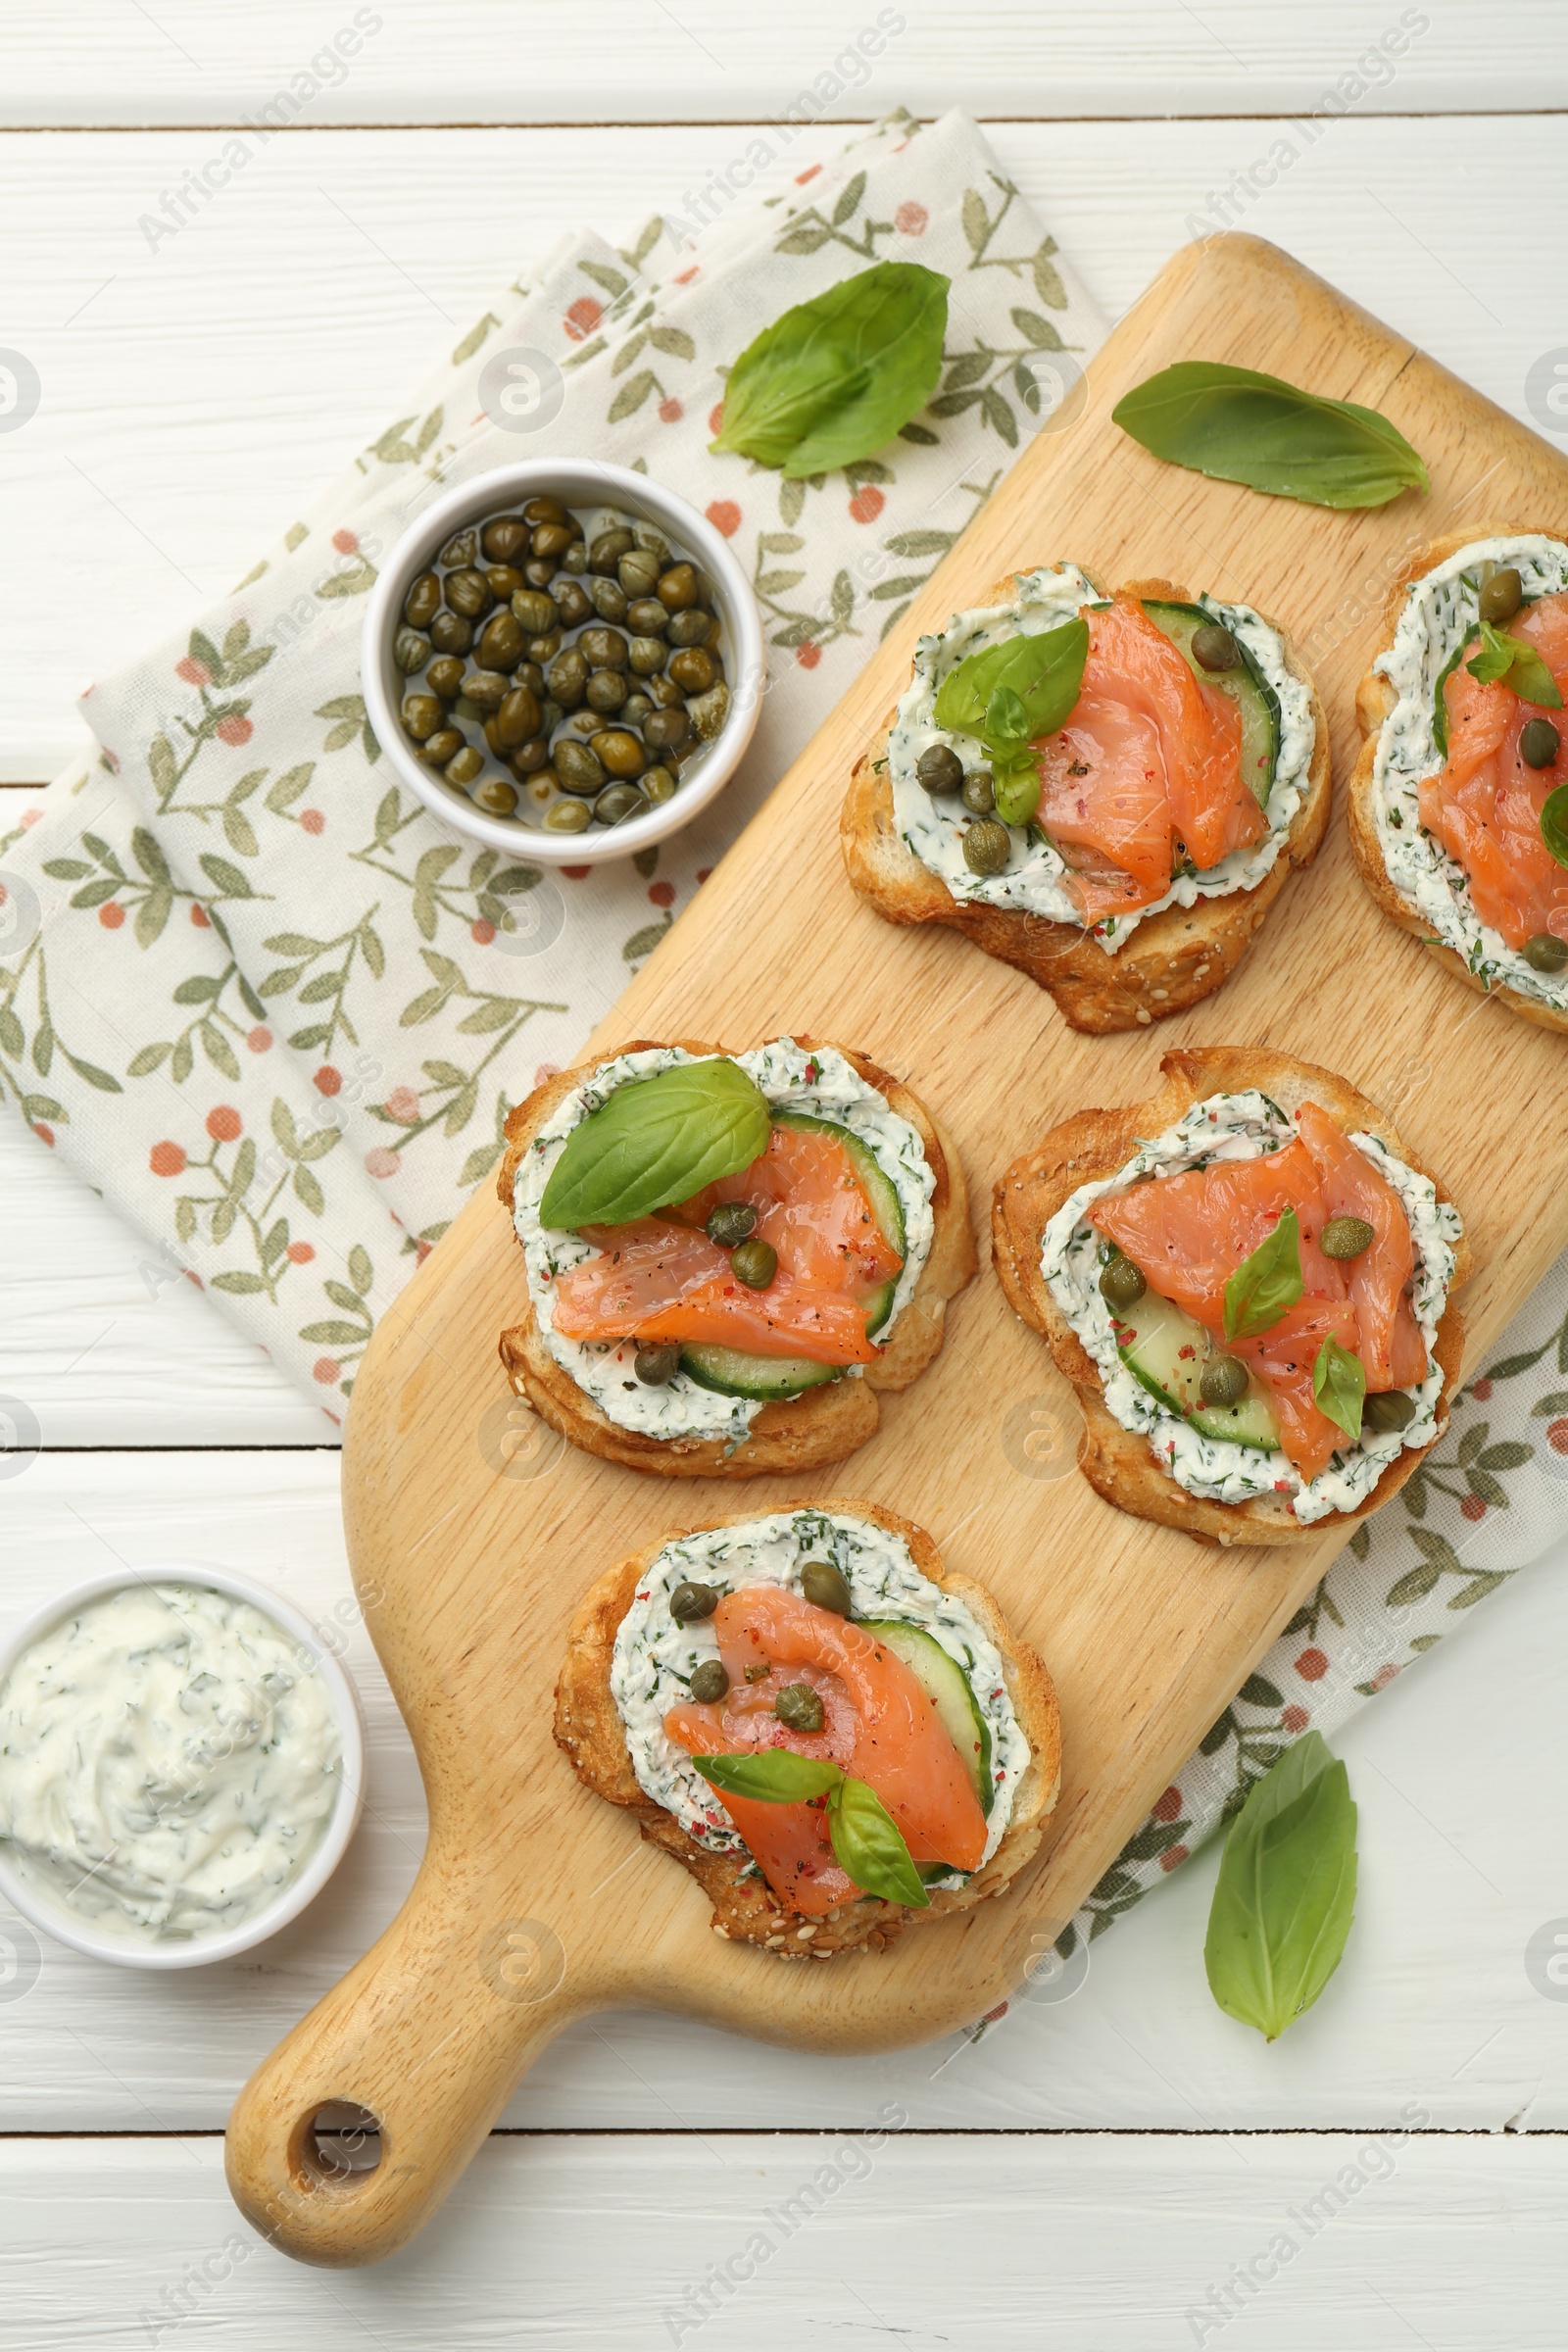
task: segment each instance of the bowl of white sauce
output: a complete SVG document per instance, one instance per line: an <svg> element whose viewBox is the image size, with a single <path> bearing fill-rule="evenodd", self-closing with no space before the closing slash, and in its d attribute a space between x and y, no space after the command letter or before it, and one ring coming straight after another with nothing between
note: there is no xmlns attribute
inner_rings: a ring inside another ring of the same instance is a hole
<svg viewBox="0 0 1568 2352"><path fill-rule="evenodd" d="M251 1580L203 1563L172 1562L97 1576L52 1598L0 1642L0 1894L38 1929L80 1951L123 1966L178 1969L229 1958L265 1940L297 1916L323 1886L350 1842L363 1803L365 1731L356 1689L315 1626L286 1600Z"/></svg>

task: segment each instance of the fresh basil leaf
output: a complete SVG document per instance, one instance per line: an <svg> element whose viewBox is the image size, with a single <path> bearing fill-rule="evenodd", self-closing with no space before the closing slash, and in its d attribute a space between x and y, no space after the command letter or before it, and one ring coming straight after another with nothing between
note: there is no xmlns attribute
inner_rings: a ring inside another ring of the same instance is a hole
<svg viewBox="0 0 1568 2352"><path fill-rule="evenodd" d="M1480 624L1481 650L1466 664L1468 671L1482 683L1504 681L1520 699L1544 708L1562 709L1562 696L1537 648L1483 619Z"/></svg>
<svg viewBox="0 0 1568 2352"><path fill-rule="evenodd" d="M1356 1443L1360 1438L1366 1384L1365 1370L1357 1356L1329 1335L1320 1347L1313 1368L1313 1396L1320 1411Z"/></svg>
<svg viewBox="0 0 1568 2352"><path fill-rule="evenodd" d="M1042 783L1038 761L1032 751L1026 750L1021 759L1009 761L1000 753L993 753L993 787L995 811L1004 823L1016 826L1028 825L1038 809L1042 792Z"/></svg>
<svg viewBox="0 0 1568 2352"><path fill-rule="evenodd" d="M1562 866L1568 867L1568 784L1558 785L1546 798L1541 810L1540 827L1543 841L1549 855Z"/></svg>
<svg viewBox="0 0 1568 2352"><path fill-rule="evenodd" d="M767 1099L732 1059L716 1058L678 1065L621 1086L571 1132L546 1185L539 1211L543 1226L559 1229L626 1222L685 1199L722 1177L740 1172L766 1151L771 1126Z"/></svg>
<svg viewBox="0 0 1568 2352"><path fill-rule="evenodd" d="M983 723L983 733L988 744L1001 748L1008 745L1027 746L1030 732L1026 708L1018 693L1003 683L995 689L988 704Z"/></svg>
<svg viewBox="0 0 1568 2352"><path fill-rule="evenodd" d="M833 1851L840 1865L864 1892L915 1908L929 1907L930 1898L897 1824L867 1782L846 1776L828 1797L828 1819Z"/></svg>
<svg viewBox="0 0 1568 2352"><path fill-rule="evenodd" d="M1254 1787L1230 1828L1212 1901L1204 1950L1205 1970L1214 1999L1227 2014L1257 2028L1271 2042L1317 1999L1342 1957L1353 1915L1356 1883L1355 1813L1344 1762L1336 1761L1315 1730L1295 1742Z"/></svg>
<svg viewBox="0 0 1568 2352"><path fill-rule="evenodd" d="M950 279L916 264L881 262L786 312L752 342L735 362L725 382L721 427L710 450L739 452L792 479L827 472L872 455L923 407L941 374Z"/></svg>
<svg viewBox="0 0 1568 2352"><path fill-rule="evenodd" d="M840 1768L829 1760L803 1756L785 1747L737 1753L694 1756L693 1760L702 1776L722 1792L760 1801L783 1803L806 1802L838 1789L846 1779Z"/></svg>
<svg viewBox="0 0 1568 2352"><path fill-rule="evenodd" d="M1081 615L1045 632L1018 634L965 658L944 677L933 706L934 722L944 730L985 737L989 715L999 691L1004 689L1023 706L1023 738L1033 740L1055 732L1064 724L1080 695L1089 643L1088 625Z"/></svg>
<svg viewBox="0 0 1568 2352"><path fill-rule="evenodd" d="M1239 482L1261 492L1336 509L1380 507L1411 487L1429 490L1428 472L1420 456L1387 418L1361 405L1318 396L1271 375L1210 361L1176 363L1133 389L1112 410L1112 420L1157 457L1216 478Z"/></svg>
<svg viewBox="0 0 1568 2352"><path fill-rule="evenodd" d="M1300 1265L1298 1221L1295 1208L1287 1207L1267 1238L1240 1264L1224 1286L1223 1331L1227 1340L1251 1338L1271 1328L1302 1295L1303 1281Z"/></svg>

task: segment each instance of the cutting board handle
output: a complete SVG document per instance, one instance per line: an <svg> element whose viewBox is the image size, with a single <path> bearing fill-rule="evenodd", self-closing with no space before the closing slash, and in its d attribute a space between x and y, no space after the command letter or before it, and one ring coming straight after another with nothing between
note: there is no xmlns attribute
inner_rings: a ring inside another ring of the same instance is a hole
<svg viewBox="0 0 1568 2352"><path fill-rule="evenodd" d="M224 2159L231 2192L248 2221L269 2242L298 2260L326 2267L377 2262L409 2240L438 2205L473 2156L532 2058L575 2017L603 2002L581 1980L574 1984L567 1954L552 1928L536 1919L496 1917L495 1888L472 1886L430 1852L404 1908L375 1945L270 2054L241 2091L229 2119ZM337 2132L330 2110L365 2108L380 2125L379 2162L372 2134Z"/></svg>

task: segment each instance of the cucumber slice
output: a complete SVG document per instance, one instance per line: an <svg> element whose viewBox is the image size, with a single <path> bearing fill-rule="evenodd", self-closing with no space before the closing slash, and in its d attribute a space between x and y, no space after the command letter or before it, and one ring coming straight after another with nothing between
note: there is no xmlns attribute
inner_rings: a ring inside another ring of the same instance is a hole
<svg viewBox="0 0 1568 2352"><path fill-rule="evenodd" d="M845 1150L883 1235L902 1262L906 1254L906 1229L899 1194L868 1146L848 1127L802 1113L774 1112L773 1124L793 1130L830 1135ZM899 1277L893 1276L865 1303L867 1336L874 1337L890 1316Z"/></svg>
<svg viewBox="0 0 1568 2352"><path fill-rule="evenodd" d="M767 1357L711 1344L686 1343L681 1349L680 1368L702 1387L721 1394L765 1401L785 1399L842 1377L846 1367L824 1363L804 1357Z"/></svg>
<svg viewBox="0 0 1568 2352"><path fill-rule="evenodd" d="M934 1705L943 1727L969 1772L981 1812L989 1815L994 1799L991 1765L991 1734L965 1675L944 1647L929 1633L905 1621L858 1620L907 1665Z"/></svg>
<svg viewBox="0 0 1568 2352"><path fill-rule="evenodd" d="M1170 1410L1180 1414L1204 1436L1279 1450L1278 1429L1267 1396L1255 1383L1236 1407L1204 1406L1200 1394L1201 1372L1214 1344L1205 1329L1180 1307L1149 1291L1129 1313L1116 1319L1120 1356L1139 1383Z"/></svg>
<svg viewBox="0 0 1568 2352"><path fill-rule="evenodd" d="M1237 670L1214 673L1203 670L1191 654L1191 640L1198 627L1214 624L1214 615L1192 604L1146 601L1143 609L1158 628L1176 644L1200 681L1229 696L1239 707L1242 723L1241 759L1243 776L1261 806L1266 807L1274 779L1280 749L1281 714L1276 694L1245 646L1238 641L1243 665Z"/></svg>

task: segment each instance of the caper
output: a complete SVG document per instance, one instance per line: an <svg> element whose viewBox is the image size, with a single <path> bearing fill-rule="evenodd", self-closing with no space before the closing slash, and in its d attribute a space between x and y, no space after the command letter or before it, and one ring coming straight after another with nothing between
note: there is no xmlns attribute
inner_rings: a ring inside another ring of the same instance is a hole
<svg viewBox="0 0 1568 2352"><path fill-rule="evenodd" d="M570 523L550 521L538 525L532 532L531 553L535 559L559 561L572 543L575 535L574 528Z"/></svg>
<svg viewBox="0 0 1568 2352"><path fill-rule="evenodd" d="M497 711L512 690L510 678L502 671L484 668L473 668L466 671L463 678L461 698L482 712Z"/></svg>
<svg viewBox="0 0 1568 2352"><path fill-rule="evenodd" d="M1005 869L1011 851L1010 835L1005 825L991 817L982 817L966 828L962 838L962 854L969 870L980 875L998 874Z"/></svg>
<svg viewBox="0 0 1568 2352"><path fill-rule="evenodd" d="M512 689L504 698L495 714L493 748L508 753L537 735L540 721L539 700L525 687Z"/></svg>
<svg viewBox="0 0 1568 2352"><path fill-rule="evenodd" d="M843 1617L850 1616L852 1601L848 1582L838 1568L829 1562L809 1561L803 1568L801 1581L803 1596L810 1604Z"/></svg>
<svg viewBox="0 0 1568 2352"><path fill-rule="evenodd" d="M1231 631L1218 623L1207 622L1196 629L1190 642L1194 659L1202 669L1211 673L1229 672L1241 666L1243 658L1239 644Z"/></svg>
<svg viewBox="0 0 1568 2352"><path fill-rule="evenodd" d="M503 608L490 616L480 634L476 649L476 659L484 667L509 672L522 657L525 640L522 628L511 610Z"/></svg>
<svg viewBox="0 0 1568 2352"><path fill-rule="evenodd" d="M575 627L586 621L593 611L591 602L578 582L567 577L561 577L552 583L550 594L560 622L568 627Z"/></svg>
<svg viewBox="0 0 1568 2352"><path fill-rule="evenodd" d="M1119 1253L1105 1265L1101 1274L1099 1285L1102 1297L1114 1310L1125 1313L1138 1303L1147 1291L1147 1279L1142 1270L1130 1259Z"/></svg>
<svg viewBox="0 0 1568 2352"><path fill-rule="evenodd" d="M554 762L563 788L567 792L586 797L596 796L606 784L605 771L595 753L583 742L568 737L561 740L554 748Z"/></svg>
<svg viewBox="0 0 1568 2352"><path fill-rule="evenodd" d="M546 694L541 701L541 731L549 737L561 725L565 715L564 705ZM516 674L520 682L524 672L520 667Z"/></svg>
<svg viewBox="0 0 1568 2352"><path fill-rule="evenodd" d="M444 609L435 614L430 624L429 634L438 654L454 657L466 656L471 649L474 636L471 622L457 612Z"/></svg>
<svg viewBox="0 0 1568 2352"><path fill-rule="evenodd" d="M655 593L671 613L684 611L699 603L699 583L696 569L690 563L682 562L659 575Z"/></svg>
<svg viewBox="0 0 1568 2352"><path fill-rule="evenodd" d="M725 1696L730 1687L730 1676L719 1659L710 1659L702 1662L693 1670L688 1687L692 1697L700 1703L715 1704Z"/></svg>
<svg viewBox="0 0 1568 2352"><path fill-rule="evenodd" d="M463 567L471 566L475 557L475 534L470 527L454 534L440 550L439 561L444 566Z"/></svg>
<svg viewBox="0 0 1568 2352"><path fill-rule="evenodd" d="M579 537L573 539L562 557L562 568L567 574L579 576L587 571L587 550L585 542Z"/></svg>
<svg viewBox="0 0 1568 2352"><path fill-rule="evenodd" d="M644 596L631 600L628 604L625 617L628 628L641 635L663 637L670 626L670 616L657 597Z"/></svg>
<svg viewBox="0 0 1568 2352"><path fill-rule="evenodd" d="M491 773L473 785L469 795L472 803L484 813L501 819L515 814L518 797L516 787L504 777Z"/></svg>
<svg viewBox="0 0 1568 2352"><path fill-rule="evenodd" d="M556 803L547 809L542 821L543 829L564 834L576 834L587 829L591 821L590 811L581 800L568 800Z"/></svg>
<svg viewBox="0 0 1568 2352"><path fill-rule="evenodd" d="M484 555L495 564L511 565L529 543L529 530L520 519L513 516L499 516L486 523L481 534L480 544Z"/></svg>
<svg viewBox="0 0 1568 2352"><path fill-rule="evenodd" d="M1407 1394L1395 1390L1365 1396L1362 1411L1362 1431L1377 1434L1391 1434L1406 1428L1414 1418L1417 1410L1415 1402Z"/></svg>
<svg viewBox="0 0 1568 2352"><path fill-rule="evenodd" d="M485 576L498 603L508 605L512 596L528 586L524 574L514 565L496 564L485 567Z"/></svg>
<svg viewBox="0 0 1568 2352"><path fill-rule="evenodd" d="M956 752L949 745L933 744L922 753L916 762L916 780L926 792L933 795L946 795L959 790L964 780L962 764Z"/></svg>
<svg viewBox="0 0 1568 2352"><path fill-rule="evenodd" d="M587 590L593 609L601 620L612 623L618 623L624 621L629 602L617 581L612 578L594 575L587 580Z"/></svg>
<svg viewBox="0 0 1568 2352"><path fill-rule="evenodd" d="M443 584L443 595L449 609L471 620L480 617L489 612L495 600L487 580L482 572L469 568L449 572Z"/></svg>
<svg viewBox="0 0 1568 2352"><path fill-rule="evenodd" d="M1376 1237L1374 1227L1364 1219L1343 1213L1328 1220L1320 1235L1320 1247L1323 1254L1334 1260L1349 1260L1360 1256L1373 1243Z"/></svg>
<svg viewBox="0 0 1568 2352"><path fill-rule="evenodd" d="M429 638L410 626L399 627L394 639L393 658L396 667L406 676L416 675L423 668L431 657L432 649Z"/></svg>
<svg viewBox="0 0 1568 2352"><path fill-rule="evenodd" d="M993 772L988 766L977 766L964 774L960 789L960 797L964 807L976 814L987 815L994 810L995 804Z"/></svg>
<svg viewBox="0 0 1568 2352"><path fill-rule="evenodd" d="M472 723L482 721L487 714L485 708L468 697L467 693L460 693L452 706L451 720Z"/></svg>
<svg viewBox="0 0 1568 2352"><path fill-rule="evenodd" d="M1479 609L1482 619L1494 625L1505 623L1519 612L1523 599L1523 584L1519 570L1511 565L1496 569L1480 589Z"/></svg>
<svg viewBox="0 0 1568 2352"><path fill-rule="evenodd" d="M636 735L623 728L598 730L590 740L590 747L611 776L623 781L640 778L646 763L644 750Z"/></svg>
<svg viewBox="0 0 1568 2352"><path fill-rule="evenodd" d="M667 675L656 672L644 677L644 689L656 706L662 709L684 708L681 690Z"/></svg>
<svg viewBox="0 0 1568 2352"><path fill-rule="evenodd" d="M628 597L646 597L651 595L662 569L660 559L649 550L634 548L619 559L616 568L617 582Z"/></svg>
<svg viewBox="0 0 1568 2352"><path fill-rule="evenodd" d="M521 780L531 778L549 764L550 753L548 741L542 733L516 746L510 754L510 764L514 773Z"/></svg>
<svg viewBox="0 0 1568 2352"><path fill-rule="evenodd" d="M643 724L644 741L653 751L679 751L691 735L691 722L685 710L679 707L666 710L655 709Z"/></svg>
<svg viewBox="0 0 1568 2352"><path fill-rule="evenodd" d="M693 695L704 693L714 684L717 670L711 656L703 647L680 649L669 658L668 673L685 692Z"/></svg>
<svg viewBox="0 0 1568 2352"><path fill-rule="evenodd" d="M536 591L548 591L552 586L560 564L557 559L533 556L528 559L523 567L523 577L528 587Z"/></svg>
<svg viewBox="0 0 1568 2352"><path fill-rule="evenodd" d="M600 626L584 628L575 646L591 668L620 670L626 668L628 657L628 641L617 629Z"/></svg>
<svg viewBox="0 0 1568 2352"><path fill-rule="evenodd" d="M441 656L430 662L425 673L425 685L444 702L453 702L461 691L465 664L454 657Z"/></svg>
<svg viewBox="0 0 1568 2352"><path fill-rule="evenodd" d="M618 527L603 531L594 538L589 547L588 558L590 571L597 575L610 575L616 571L620 559L631 552L636 542L630 528Z"/></svg>
<svg viewBox="0 0 1568 2352"><path fill-rule="evenodd" d="M777 1252L765 1242L753 1238L742 1242L732 1252L730 1262L735 1278L749 1289L760 1291L768 1288L777 1272Z"/></svg>
<svg viewBox="0 0 1568 2352"><path fill-rule="evenodd" d="M588 676L588 663L579 644L565 649L553 660L546 674L546 681L551 698L567 710L577 708L583 700Z"/></svg>
<svg viewBox="0 0 1568 2352"><path fill-rule="evenodd" d="M1526 765L1536 771L1551 766L1557 758L1561 741L1558 729L1550 720L1536 715L1527 721L1520 733L1519 752Z"/></svg>
<svg viewBox="0 0 1568 2352"><path fill-rule="evenodd" d="M404 604L404 620L419 630L427 629L441 605L441 586L439 577L433 570L419 574L412 585Z"/></svg>
<svg viewBox="0 0 1568 2352"><path fill-rule="evenodd" d="M1211 1355L1205 1363L1200 1378L1200 1397L1204 1406L1235 1407L1247 1393L1250 1383L1248 1368L1238 1357L1221 1352Z"/></svg>
<svg viewBox="0 0 1568 2352"><path fill-rule="evenodd" d="M712 1616L721 1597L719 1590L711 1586L694 1581L682 1581L675 1586L669 1596L669 1611L677 1624L684 1625L705 1620Z"/></svg>
<svg viewBox="0 0 1568 2352"><path fill-rule="evenodd" d="M675 776L666 765L661 764L648 768L640 779L640 787L645 799L653 806L664 805L673 797L677 787Z"/></svg>
<svg viewBox="0 0 1568 2352"><path fill-rule="evenodd" d="M687 648L707 645L713 625L711 614L702 608L675 610L667 620L667 632L671 643L679 647Z"/></svg>
<svg viewBox="0 0 1568 2352"><path fill-rule="evenodd" d="M686 708L693 727L701 741L711 741L721 733L729 712L730 697L728 687L720 681L709 690L688 700Z"/></svg>
<svg viewBox="0 0 1568 2352"><path fill-rule="evenodd" d="M596 821L608 827L622 823L643 812L647 805L638 787L630 782L617 782L609 786L593 803L593 811Z"/></svg>
<svg viewBox="0 0 1568 2352"><path fill-rule="evenodd" d="M553 523L564 525L572 524L573 518L568 509L557 500L541 493L523 504L521 512L523 521L532 529L542 524Z"/></svg>
<svg viewBox="0 0 1568 2352"><path fill-rule="evenodd" d="M641 1345L635 1351L634 1366L635 1376L640 1383L652 1387L664 1387L674 1378L679 1367L681 1349L678 1344Z"/></svg>
<svg viewBox="0 0 1568 2352"><path fill-rule="evenodd" d="M718 1246L732 1250L750 1239L756 1229L757 1215L756 1208L744 1200L717 1203L706 1219L705 1231L709 1239Z"/></svg>
<svg viewBox="0 0 1568 2352"><path fill-rule="evenodd" d="M776 1719L793 1731L810 1734L820 1732L824 1722L823 1702L818 1692L808 1684L791 1684L780 1690L775 1699L773 1710Z"/></svg>
<svg viewBox="0 0 1568 2352"><path fill-rule="evenodd" d="M1545 931L1534 936L1526 942L1520 953L1531 969L1545 974L1560 972L1568 962L1568 943Z"/></svg>
<svg viewBox="0 0 1568 2352"><path fill-rule="evenodd" d="M590 674L585 689L585 698L590 710L603 714L609 714L618 710L627 696L628 688L625 676L620 671L600 667Z"/></svg>
<svg viewBox="0 0 1568 2352"><path fill-rule="evenodd" d="M628 650L628 663L631 670L639 676L649 676L662 671L667 658L668 650L662 640L655 636L639 635L631 638Z"/></svg>
<svg viewBox="0 0 1568 2352"><path fill-rule="evenodd" d="M512 598L512 612L521 628L531 636L551 632L558 624L558 608L551 597L536 589L522 589Z"/></svg>
<svg viewBox="0 0 1568 2352"><path fill-rule="evenodd" d="M648 697L640 691L634 690L628 694L620 709L619 725L629 728L640 728L644 721L652 714L654 707Z"/></svg>
<svg viewBox="0 0 1568 2352"><path fill-rule="evenodd" d="M551 662L562 649L563 633L560 627L528 639L525 648L526 659L532 663L545 664Z"/></svg>
<svg viewBox="0 0 1568 2352"><path fill-rule="evenodd" d="M464 749L464 730L459 727L438 727L418 748L418 756L426 766L447 766L447 760L454 760Z"/></svg>
<svg viewBox="0 0 1568 2352"><path fill-rule="evenodd" d="M461 750L445 763L445 771L449 782L465 788L471 784L484 772L484 755L473 746L465 744Z"/></svg>
<svg viewBox="0 0 1568 2352"><path fill-rule="evenodd" d="M402 722L406 732L416 742L425 743L444 724L445 714L439 699L429 694L413 694L405 697L401 710Z"/></svg>
<svg viewBox="0 0 1568 2352"><path fill-rule="evenodd" d="M745 1665L743 1671L745 1681L751 1686L766 1680L771 1670L767 1662L758 1661Z"/></svg>

